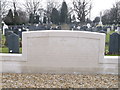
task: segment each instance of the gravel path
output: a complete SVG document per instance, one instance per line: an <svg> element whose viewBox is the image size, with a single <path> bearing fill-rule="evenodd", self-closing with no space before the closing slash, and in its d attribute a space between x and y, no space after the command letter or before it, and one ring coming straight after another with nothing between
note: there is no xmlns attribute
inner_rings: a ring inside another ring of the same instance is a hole
<svg viewBox="0 0 120 90"><path fill-rule="evenodd" d="M91 75L75 74L10 74L6 73L2 75L2 87L5 88L118 88L118 76L116 75L99 75L101 74Z"/></svg>

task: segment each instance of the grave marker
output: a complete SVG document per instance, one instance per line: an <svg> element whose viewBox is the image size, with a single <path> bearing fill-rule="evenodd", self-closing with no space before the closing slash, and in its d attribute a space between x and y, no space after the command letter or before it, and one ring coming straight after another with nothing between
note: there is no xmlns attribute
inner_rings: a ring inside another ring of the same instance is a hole
<svg viewBox="0 0 120 90"><path fill-rule="evenodd" d="M120 54L120 34L116 33L112 33L114 34L110 35L109 50L109 53L112 54Z"/></svg>
<svg viewBox="0 0 120 90"><path fill-rule="evenodd" d="M7 39L8 41L7 42L9 50L9 53L19 53L19 36L17 34L13 33L9 34L11 35L8 35Z"/></svg>
<svg viewBox="0 0 120 90"><path fill-rule="evenodd" d="M110 33L110 28L107 28L107 33Z"/></svg>

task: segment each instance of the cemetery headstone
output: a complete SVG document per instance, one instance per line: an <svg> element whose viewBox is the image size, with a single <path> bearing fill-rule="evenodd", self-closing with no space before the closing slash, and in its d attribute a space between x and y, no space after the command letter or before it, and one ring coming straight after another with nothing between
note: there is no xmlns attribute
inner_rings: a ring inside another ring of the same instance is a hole
<svg viewBox="0 0 120 90"><path fill-rule="evenodd" d="M8 39L7 44L8 42L9 53L19 53L19 36L17 34L13 33L9 34L11 35L8 35L7 41Z"/></svg>
<svg viewBox="0 0 120 90"><path fill-rule="evenodd" d="M98 31L101 33L106 33L106 31L102 30Z"/></svg>
<svg viewBox="0 0 120 90"><path fill-rule="evenodd" d="M46 27L46 30L50 30L51 27L52 26L48 24Z"/></svg>
<svg viewBox="0 0 120 90"><path fill-rule="evenodd" d="M83 26L79 29L82 31L87 31L88 26L87 28L87 26Z"/></svg>
<svg viewBox="0 0 120 90"><path fill-rule="evenodd" d="M100 32L98 31L103 30L102 26L97 26L97 31Z"/></svg>
<svg viewBox="0 0 120 90"><path fill-rule="evenodd" d="M116 33L112 33L114 34L110 35L109 50L109 53L112 54L120 54L120 34Z"/></svg>
<svg viewBox="0 0 120 90"><path fill-rule="evenodd" d="M117 27L117 32L120 33L120 26Z"/></svg>
<svg viewBox="0 0 120 90"><path fill-rule="evenodd" d="M107 33L110 33L110 28L107 28Z"/></svg>
<svg viewBox="0 0 120 90"><path fill-rule="evenodd" d="M5 45L8 46L8 36L14 32L12 31L7 31L5 35L6 35L5 38L6 38Z"/></svg>
<svg viewBox="0 0 120 90"><path fill-rule="evenodd" d="M99 30L95 27L93 27L92 30L92 32L97 32Z"/></svg>
<svg viewBox="0 0 120 90"><path fill-rule="evenodd" d="M112 25L111 28L111 30L114 30L114 25Z"/></svg>
<svg viewBox="0 0 120 90"><path fill-rule="evenodd" d="M34 31L36 27L37 26L29 26L29 30L32 31Z"/></svg>

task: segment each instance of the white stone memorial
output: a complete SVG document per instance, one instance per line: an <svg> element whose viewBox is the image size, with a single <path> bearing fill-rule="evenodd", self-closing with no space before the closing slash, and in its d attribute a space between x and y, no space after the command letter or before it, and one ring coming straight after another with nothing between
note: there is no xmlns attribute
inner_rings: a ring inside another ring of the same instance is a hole
<svg viewBox="0 0 120 90"><path fill-rule="evenodd" d="M105 72L109 73L113 72L116 73L118 69L117 70L118 62L117 57L112 59L110 58L106 58L104 57L105 39L105 34L101 33L92 32L80 31L75 31L61 30L57 31L53 30L51 31L33 31L23 32L22 47L22 54L0 54L1 57L2 55L3 66L2 64L3 70L3 72L7 72L30 73L52 73L72 73L76 72L81 73L81 72L86 73L84 72L91 73L96 73L100 72L104 73ZM11 67L13 68L8 68Z"/></svg>
<svg viewBox="0 0 120 90"><path fill-rule="evenodd" d="M26 49L23 51L25 51L27 59L27 64L29 68L34 67L41 69L43 68L47 70L59 70L64 67L63 72L65 69L74 70L80 70L84 67L86 69L98 68L99 66L99 61L104 59L104 54L105 38L105 34L95 33L88 32L74 31L40 31L36 32L32 31L33 32L24 32L23 35L23 47ZM24 54L24 52L22 53Z"/></svg>

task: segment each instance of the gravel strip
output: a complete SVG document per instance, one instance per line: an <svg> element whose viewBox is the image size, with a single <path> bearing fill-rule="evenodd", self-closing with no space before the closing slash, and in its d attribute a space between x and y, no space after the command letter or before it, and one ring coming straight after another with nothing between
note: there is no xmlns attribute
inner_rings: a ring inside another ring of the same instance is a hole
<svg viewBox="0 0 120 90"><path fill-rule="evenodd" d="M93 75L74 74L12 74L4 73L2 76L2 87L5 88L118 88L118 76L116 75L103 75L99 74Z"/></svg>

